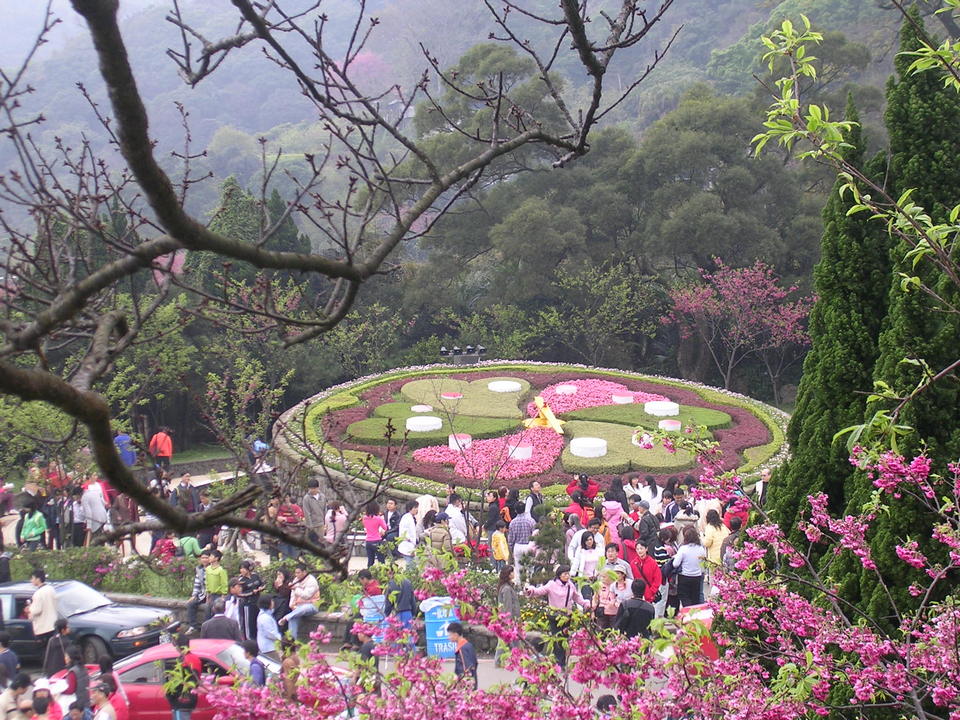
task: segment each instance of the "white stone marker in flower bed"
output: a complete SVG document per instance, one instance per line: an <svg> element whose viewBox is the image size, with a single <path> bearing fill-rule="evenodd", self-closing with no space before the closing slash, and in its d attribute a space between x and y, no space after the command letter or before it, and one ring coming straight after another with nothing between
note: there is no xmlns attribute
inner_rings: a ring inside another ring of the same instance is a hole
<svg viewBox="0 0 960 720"><path fill-rule="evenodd" d="M601 438L589 437L581 437L572 439L569 447L571 454L577 457L590 458L604 457L607 453L607 441Z"/></svg>
<svg viewBox="0 0 960 720"><path fill-rule="evenodd" d="M470 434L460 433L455 434L450 434L448 437L448 447L452 450L463 450L471 447L472 443L472 437Z"/></svg>
<svg viewBox="0 0 960 720"><path fill-rule="evenodd" d="M659 429L667 431L680 431L682 426L681 421L674 419L666 419L658 421L658 425Z"/></svg>
<svg viewBox="0 0 960 720"><path fill-rule="evenodd" d="M531 443L523 441L509 444L508 449L508 457L512 460L527 460L532 457L533 447Z"/></svg>
<svg viewBox="0 0 960 720"><path fill-rule="evenodd" d="M487 387L491 392L502 393L520 392L522 389L522 385L518 382L510 380L489 381Z"/></svg>
<svg viewBox="0 0 960 720"><path fill-rule="evenodd" d="M407 431L414 432L428 432L441 430L443 422L441 418L434 416L425 416L421 415L407 418L405 423Z"/></svg>
<svg viewBox="0 0 960 720"><path fill-rule="evenodd" d="M417 413L421 413L432 412L434 408L430 405L424 404L419 404L411 406L411 411Z"/></svg>
<svg viewBox="0 0 960 720"><path fill-rule="evenodd" d="M567 384L563 384L555 387L555 393L559 395L572 395L577 393L578 389L577 385Z"/></svg>
<svg viewBox="0 0 960 720"><path fill-rule="evenodd" d="M612 404L630 404L634 403L634 397L632 394L628 395L618 394L612 394Z"/></svg>
<svg viewBox="0 0 960 720"><path fill-rule="evenodd" d="M632 444L638 447L643 447L648 445L652 445L653 439L651 435L647 433L639 434L641 433L635 433L632 438Z"/></svg>
<svg viewBox="0 0 960 720"><path fill-rule="evenodd" d="M647 414L659 417L673 416L678 415L680 411L678 403L670 401L649 401L644 404L644 410Z"/></svg>

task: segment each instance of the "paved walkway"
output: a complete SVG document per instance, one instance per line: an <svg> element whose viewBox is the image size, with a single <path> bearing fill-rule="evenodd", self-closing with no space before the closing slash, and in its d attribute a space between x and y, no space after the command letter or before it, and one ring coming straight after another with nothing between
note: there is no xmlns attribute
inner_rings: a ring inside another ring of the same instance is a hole
<svg viewBox="0 0 960 720"><path fill-rule="evenodd" d="M504 684L514 684L517 679L516 673L495 666L493 658L481 656L478 660L478 681L480 689L485 689ZM331 665L348 668L348 664L337 659L338 652L336 647L331 645L321 647ZM454 660L443 660L443 672L454 675ZM393 669L392 663L388 662L388 658L381 658L380 663L381 671L385 672Z"/></svg>

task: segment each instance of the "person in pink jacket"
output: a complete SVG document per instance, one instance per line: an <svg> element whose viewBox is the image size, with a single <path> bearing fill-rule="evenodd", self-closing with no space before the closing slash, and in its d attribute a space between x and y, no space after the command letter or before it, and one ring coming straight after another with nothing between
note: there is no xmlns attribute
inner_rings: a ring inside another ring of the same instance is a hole
<svg viewBox="0 0 960 720"><path fill-rule="evenodd" d="M607 523L608 533L607 543L620 544L621 540L618 529L622 521L623 513L623 509L621 503L617 500L605 500L602 504L602 510L603 516Z"/></svg>
<svg viewBox="0 0 960 720"><path fill-rule="evenodd" d="M549 621L551 633L557 636L563 636L554 645L554 655L561 668L565 667L567 642L565 638L570 629L571 621L571 613L576 605L589 609L591 603L584 599L576 585L571 579L569 566L558 566L554 579L539 587L527 586L526 591L529 595L538 596L546 596L550 608Z"/></svg>
<svg viewBox="0 0 960 720"><path fill-rule="evenodd" d="M333 544L339 541L345 532L349 516L345 508L341 503L335 501L329 503L324 520L324 538L326 542Z"/></svg>

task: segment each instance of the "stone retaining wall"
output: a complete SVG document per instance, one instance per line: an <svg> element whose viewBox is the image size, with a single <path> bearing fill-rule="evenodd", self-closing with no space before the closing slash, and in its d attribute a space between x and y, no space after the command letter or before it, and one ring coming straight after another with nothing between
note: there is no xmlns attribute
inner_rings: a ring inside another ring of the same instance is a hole
<svg viewBox="0 0 960 720"><path fill-rule="evenodd" d="M140 595L108 592L104 594L114 602L131 605L147 605L170 610L174 618L181 621L186 621L186 600L175 598L152 597ZM303 636L321 626L332 634L332 644L339 647L346 633L348 620L341 613L319 612L313 615L302 618ZM497 644L497 637L485 627L465 623L464 628L468 637L479 653L492 654ZM528 638L535 642L541 638L538 633L528 633ZM421 647L425 646L422 630L418 642Z"/></svg>

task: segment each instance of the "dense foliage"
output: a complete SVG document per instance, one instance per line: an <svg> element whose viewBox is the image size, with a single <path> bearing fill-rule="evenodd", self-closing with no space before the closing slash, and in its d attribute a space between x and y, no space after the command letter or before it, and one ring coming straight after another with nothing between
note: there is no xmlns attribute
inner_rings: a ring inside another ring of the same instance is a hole
<svg viewBox="0 0 960 720"><path fill-rule="evenodd" d="M933 222L944 222L960 195L960 168L954 151L960 142L960 95L933 72L913 73L910 54L921 47L919 14L916 25L905 21L901 33L901 54L896 58L897 77L889 83L886 118L890 139L889 181L894 197L913 189L912 198L926 209ZM952 364L957 356L956 338L960 335L960 317L955 313L960 290L941 268L927 262L914 267L908 254L912 246L900 241L893 249L894 264L886 317L880 338L875 380L906 398L929 376ZM906 589L915 574L905 577L894 549L896 539L920 536L925 553L934 549L928 534L935 520L916 507L893 501L890 512L877 519L871 543L879 570L892 582L891 596L862 577L859 590L864 606L879 615L892 601L909 605L911 601ZM899 420L916 431L902 447L913 453L924 447L940 470L960 455L960 386L950 381L936 383L911 399ZM859 475L851 495L851 508L858 508L869 499L871 489L868 480ZM917 276L936 296L906 287L901 280L905 274Z"/></svg>
<svg viewBox="0 0 960 720"><path fill-rule="evenodd" d="M820 261L814 271L814 290L817 299L811 311L809 326L811 348L806 357L795 410L788 426L788 440L793 450L790 460L781 468L770 490L770 511L784 528L794 528L811 492L826 492L833 512L843 511L847 503L846 482L852 472L845 443L833 439L838 430L860 423L866 407L866 391L871 388L881 322L884 317L889 286L889 237L879 223L869 222L864 215L847 215L853 200L839 196L839 181L825 208ZM847 157L858 166L864 165L864 144L860 126L851 129ZM882 171L882 156L867 170L872 175ZM852 103L846 111L847 120L860 120Z"/></svg>

